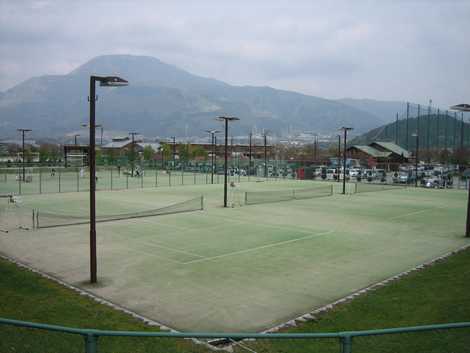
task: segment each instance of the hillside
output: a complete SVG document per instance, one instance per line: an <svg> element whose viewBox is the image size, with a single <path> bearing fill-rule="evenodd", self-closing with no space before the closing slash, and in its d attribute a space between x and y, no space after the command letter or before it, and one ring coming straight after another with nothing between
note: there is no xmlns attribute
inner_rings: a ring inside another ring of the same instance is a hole
<svg viewBox="0 0 470 353"><path fill-rule="evenodd" d="M393 116L384 116L377 110L378 115L350 102L345 103L267 87L233 86L214 79L197 76L151 57L124 55L108 55L94 58L66 75L51 75L32 78L0 94L0 125L3 137L14 134L17 127L31 127L36 136L59 136L71 130L79 128L80 124L87 120L89 79L90 74L109 75L118 75L128 80L131 85L120 89L98 88L97 119L108 130L136 130L149 135L183 135L187 129L191 135L204 135L203 131L218 124L213 119L220 115L233 115L241 118L240 122L233 125L233 134L244 134L253 128L266 129L278 134L286 133L287 129L301 131L315 131L319 133L334 133L342 125L354 126L356 133L364 132L385 121L393 120Z"/></svg>
<svg viewBox="0 0 470 353"><path fill-rule="evenodd" d="M419 119L419 135L420 139L419 143L422 148L445 148L446 145L449 148L459 148L461 139L462 121L450 115L440 115L432 114L430 115L422 115ZM405 148L407 147L406 119L400 119L397 125L395 122L383 125L353 139L350 144L359 144L361 145L368 144L375 140L386 141L397 141L399 145ZM418 118L410 118L408 122L408 148L413 151L416 147L416 139L413 135L417 130ZM470 124L464 122L463 127L464 137L463 142L465 146L470 146Z"/></svg>

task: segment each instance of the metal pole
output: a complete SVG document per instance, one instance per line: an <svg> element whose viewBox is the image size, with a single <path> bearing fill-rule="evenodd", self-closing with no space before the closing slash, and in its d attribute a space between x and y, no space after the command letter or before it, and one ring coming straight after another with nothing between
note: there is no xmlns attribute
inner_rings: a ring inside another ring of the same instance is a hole
<svg viewBox="0 0 470 353"><path fill-rule="evenodd" d="M174 137L176 136L172 137L173 141L173 167L172 169L174 170L176 166L175 163L176 147L176 137Z"/></svg>
<svg viewBox="0 0 470 353"><path fill-rule="evenodd" d="M131 165L131 174L132 178L134 176L135 162L135 138L133 137L139 133L135 132L129 132L129 136L130 134L132 138L131 147L131 151L132 153L131 158L132 156Z"/></svg>
<svg viewBox="0 0 470 353"><path fill-rule="evenodd" d="M419 134L416 134L416 145L415 162L415 187L418 187L418 170L419 152Z"/></svg>
<svg viewBox="0 0 470 353"><path fill-rule="evenodd" d="M439 142L440 132L440 110L438 107L437 111L437 115L436 132L436 149L438 153L439 151L439 146L440 146Z"/></svg>
<svg viewBox="0 0 470 353"><path fill-rule="evenodd" d="M265 132L264 137L264 165L265 163L264 174L265 178L269 177L268 176L267 165L267 136Z"/></svg>
<svg viewBox="0 0 470 353"><path fill-rule="evenodd" d="M90 106L89 139L89 157L90 179L90 272L91 274L90 283L97 283L97 263L96 240L96 217L95 180L95 108L95 76L90 76L90 94L89 98Z"/></svg>
<svg viewBox="0 0 470 353"><path fill-rule="evenodd" d="M211 163L211 184L215 183L214 182L214 164L215 146L215 133L212 132L211 135L212 150Z"/></svg>
<svg viewBox="0 0 470 353"><path fill-rule="evenodd" d="M337 169L339 173L340 168L341 152L341 135L338 135L338 156ZM339 182L340 181L339 174L338 172L337 177L337 182Z"/></svg>
<svg viewBox="0 0 470 353"><path fill-rule="evenodd" d="M430 160L430 134L431 116L431 102L432 102L431 100L428 106L427 127L426 125L426 158L429 164Z"/></svg>
<svg viewBox="0 0 470 353"><path fill-rule="evenodd" d="M23 176L22 177L22 181L25 182L25 145L24 140L25 130L22 130L22 172Z"/></svg>
<svg viewBox="0 0 470 353"><path fill-rule="evenodd" d="M100 128L101 132L100 143L101 147L103 144L103 127L101 124Z"/></svg>
<svg viewBox="0 0 470 353"><path fill-rule="evenodd" d="M448 146L448 112L446 109L445 115L445 119L444 124L445 122L444 137L444 144L445 150L446 162L447 164L447 159L448 159L447 155L448 151L447 144Z"/></svg>
<svg viewBox="0 0 470 353"><path fill-rule="evenodd" d="M409 112L410 104L411 103L407 102L406 117L406 148L408 151L409 147Z"/></svg>
<svg viewBox="0 0 470 353"><path fill-rule="evenodd" d="M249 137L249 163L248 172L248 176L250 176L252 171L252 132L250 132Z"/></svg>
<svg viewBox="0 0 470 353"><path fill-rule="evenodd" d="M396 114L395 132L395 144L399 145L398 144L398 124L399 120L398 111Z"/></svg>
<svg viewBox="0 0 470 353"><path fill-rule="evenodd" d="M344 134L343 153L343 189L342 194L345 195L346 193L346 155L347 137L347 132L348 130L352 130L352 128L344 127L343 128ZM338 180L340 175L340 173L338 176Z"/></svg>
<svg viewBox="0 0 470 353"><path fill-rule="evenodd" d="M463 153L464 137L464 127L463 112L461 112L461 123L460 140L460 149L461 153Z"/></svg>
<svg viewBox="0 0 470 353"><path fill-rule="evenodd" d="M224 207L227 207L227 166L228 158L227 160L228 146L228 121L229 120L225 119L225 144L224 163Z"/></svg>

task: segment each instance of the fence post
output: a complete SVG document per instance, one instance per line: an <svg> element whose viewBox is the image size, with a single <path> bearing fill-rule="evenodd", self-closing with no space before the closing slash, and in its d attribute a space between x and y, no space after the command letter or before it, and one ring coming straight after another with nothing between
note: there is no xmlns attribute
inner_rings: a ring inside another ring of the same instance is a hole
<svg viewBox="0 0 470 353"><path fill-rule="evenodd" d="M113 166L111 166L110 169L110 189L113 190Z"/></svg>
<svg viewBox="0 0 470 353"><path fill-rule="evenodd" d="M352 353L352 336L348 335L344 335L346 336L341 337L341 353Z"/></svg>
<svg viewBox="0 0 470 353"><path fill-rule="evenodd" d="M96 336L92 334L88 334L84 337L85 339L85 352L88 353L97 353L97 346L98 336Z"/></svg>

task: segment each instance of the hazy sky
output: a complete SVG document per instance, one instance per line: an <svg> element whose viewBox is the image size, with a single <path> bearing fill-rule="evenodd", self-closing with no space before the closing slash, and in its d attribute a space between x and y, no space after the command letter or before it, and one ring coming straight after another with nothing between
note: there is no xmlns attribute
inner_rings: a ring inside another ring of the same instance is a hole
<svg viewBox="0 0 470 353"><path fill-rule="evenodd" d="M408 100L426 104L431 98L435 104L443 106L464 102L470 103L470 0L400 1L327 1L302 0L278 1L171 0L163 1L46 1L0 0L0 90L4 91L27 78L47 74L65 74L95 56L106 54L138 54L149 55L194 73L219 79L233 84L270 86L330 98L352 97L391 100Z"/></svg>

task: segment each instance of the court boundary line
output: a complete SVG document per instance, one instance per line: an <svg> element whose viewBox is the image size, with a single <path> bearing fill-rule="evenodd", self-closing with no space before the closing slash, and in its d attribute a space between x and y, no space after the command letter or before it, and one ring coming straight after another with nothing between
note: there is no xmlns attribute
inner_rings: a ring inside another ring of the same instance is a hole
<svg viewBox="0 0 470 353"><path fill-rule="evenodd" d="M432 210L442 209L442 207L441 207L435 206L437 207L434 207L423 209L416 211L411 212L404 214L395 216L388 219L388 220L392 220L401 218L406 217L413 215L422 213L428 211L434 211Z"/></svg>
<svg viewBox="0 0 470 353"><path fill-rule="evenodd" d="M183 265L187 265L197 263L218 259L235 255L242 254L263 249L269 248L277 246L291 243L295 242L309 239L333 233L335 231L333 230L320 233L312 234L308 236L277 242L256 247L237 251L229 253L208 257L201 259L193 260L182 263Z"/></svg>

